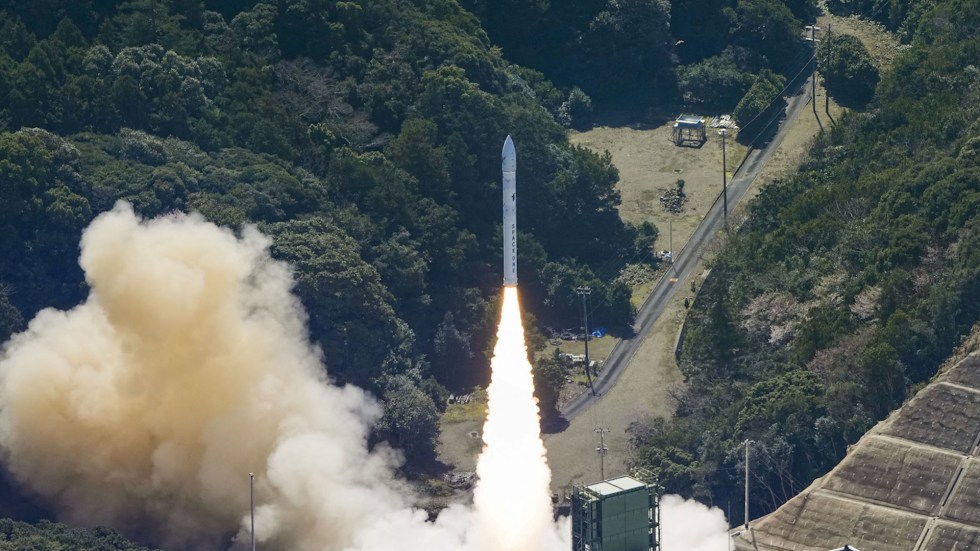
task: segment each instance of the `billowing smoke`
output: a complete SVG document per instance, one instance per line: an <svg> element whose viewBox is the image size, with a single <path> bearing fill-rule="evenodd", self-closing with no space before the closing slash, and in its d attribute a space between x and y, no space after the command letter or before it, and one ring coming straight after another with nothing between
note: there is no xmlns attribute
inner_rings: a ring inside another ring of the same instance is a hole
<svg viewBox="0 0 980 551"><path fill-rule="evenodd" d="M385 447L368 450L367 435L382 411L377 403L358 388L333 386L327 381L320 352L309 343L302 307L293 295L290 268L270 258L268 238L248 227L237 235L190 214L141 221L124 202L97 218L83 234L80 262L91 290L86 302L69 311L44 310L0 353L0 450L9 473L72 524L112 526L175 549L244 548L249 538L248 473L255 472L256 538L263 550L438 551L566 551L569 547L567 522L560 530L551 519L549 481L515 289L506 289L489 393L490 405L473 505L452 505L434 522L413 505L416 496L395 476L399 455Z"/></svg>
<svg viewBox="0 0 980 551"><path fill-rule="evenodd" d="M104 524L147 535L171 547L217 548L248 521L248 472L256 472L256 533L266 549L392 549L391 541L420 542L420 550L433 538L458 538L457 530L427 526L427 533L378 543L376 535L424 524L425 514L410 507L411 493L392 476L398 459L390 450L367 451L366 437L381 409L358 388L332 386L326 382L319 352L308 343L303 311L291 291L292 281L288 266L270 259L268 238L246 227L240 238L193 215L140 221L125 203L96 219L83 235L81 261L91 291L87 301L70 311L45 310L7 344L0 365L0 438L5 464L14 477L54 506L65 521L84 525ZM446 516L465 528L465 515L452 511Z"/></svg>
<svg viewBox="0 0 980 551"><path fill-rule="evenodd" d="M729 548L728 526L724 513L716 507L710 508L696 501L688 500L676 495L666 495L660 500L663 547L664 551L721 551Z"/></svg>

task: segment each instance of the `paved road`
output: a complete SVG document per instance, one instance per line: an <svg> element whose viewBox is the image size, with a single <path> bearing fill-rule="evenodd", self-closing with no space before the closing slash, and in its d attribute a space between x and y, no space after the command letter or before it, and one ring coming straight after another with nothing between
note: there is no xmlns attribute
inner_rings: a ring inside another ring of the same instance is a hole
<svg viewBox="0 0 980 551"><path fill-rule="evenodd" d="M679 285L670 280L685 281L697 265L703 248L724 224L724 206L720 196L696 229L686 246L675 256L674 271L664 275L638 310L634 326L635 337L621 340L606 359L602 372L593 382L596 395L586 392L567 403L561 411L563 417L569 421L580 413L586 410L614 386L640 346L644 338L661 315ZM789 99L785 117L772 141L765 148L751 150L728 184L728 209L730 213L743 197L770 157L778 147L792 123L808 103L811 92L811 84L808 79L802 87L803 92Z"/></svg>

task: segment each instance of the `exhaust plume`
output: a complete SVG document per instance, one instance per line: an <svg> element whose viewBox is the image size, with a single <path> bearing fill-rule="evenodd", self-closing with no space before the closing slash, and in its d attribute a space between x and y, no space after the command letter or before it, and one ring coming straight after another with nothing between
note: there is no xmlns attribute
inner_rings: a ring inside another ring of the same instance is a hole
<svg viewBox="0 0 980 551"><path fill-rule="evenodd" d="M479 483L474 492L475 526L479 540L486 543L486 549L497 551L514 551L570 548L566 542L563 546L553 521L550 499L550 484L551 474L546 462L544 445L540 437L539 409L533 394L533 377L527 354L516 286L504 287L501 317L491 367L491 382L488 389L488 414L483 431L484 448L476 464Z"/></svg>

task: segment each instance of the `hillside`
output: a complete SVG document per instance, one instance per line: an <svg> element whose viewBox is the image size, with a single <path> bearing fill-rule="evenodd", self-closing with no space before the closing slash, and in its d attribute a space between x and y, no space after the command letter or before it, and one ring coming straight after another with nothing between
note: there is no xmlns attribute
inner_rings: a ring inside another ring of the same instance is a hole
<svg viewBox="0 0 980 551"><path fill-rule="evenodd" d="M752 439L756 476L752 482L751 517L772 511L838 463L847 448L934 375L938 367L980 317L976 296L980 285L977 241L980 237L980 155L978 73L973 65L980 45L970 23L980 17L980 2L954 0L921 7L907 31L910 44L883 74L867 110L851 110L816 140L799 173L764 187L750 209L748 220L711 264L711 276L690 311L681 365L687 388L677 395L677 419L636 424L632 431L637 463L660 471L667 488L742 510L743 441Z"/></svg>
<svg viewBox="0 0 980 551"><path fill-rule="evenodd" d="M980 542L980 517L978 513L980 418L980 356L974 354L962 360L916 394L914 398L875 427L849 450L844 460L830 472L768 516L752 522L751 532L744 532L735 539L737 549L820 551L849 544L859 549L876 549L882 551L933 551L975 548Z"/></svg>
<svg viewBox="0 0 980 551"><path fill-rule="evenodd" d="M684 101L727 111L755 86L797 69L803 52L791 31L813 15L813 0L774 4L780 41L764 40L761 16L774 0L723 1L718 6L732 10L732 18L696 24L683 2L583 2L580 11L539 13L538 19L500 19L500 4L449 0L334 2L234 2L135 0L119 3L54 1L41 4L0 1L0 197L4 210L0 225L0 342L21 331L44 308L70 309L83 300L89 288L77 261L82 230L121 200L146 219L188 211L235 231L252 224L273 238L273 255L294 265L297 292L308 312L310 337L321 348L330 379L363 387L385 401L387 415L376 436L404 450L411 473L433 469L436 418L448 395L486 381L490 326L499 284L499 149L505 135L512 134L519 151L522 215L519 234L521 287L530 313L540 325L565 326L578 315L577 285L591 286L594 320L615 331L628 327L633 311L629 278L619 277L628 263L646 259L660 231L650 223L626 224L618 215L617 170L610 157L568 144L566 127L592 124L591 100L579 84L599 94L616 80L585 78L599 67L611 78L637 71L641 78L622 84L643 89L653 77L664 83L657 95L629 108L660 109ZM553 63L539 66L562 78L560 89L543 73L514 64L503 52L524 58L513 39L539 29L552 38L541 51L557 55L583 78L576 80ZM675 54L661 47L666 36L704 35L715 28L725 36L738 25L751 31ZM712 80L700 64L722 63L726 78L737 75L722 97L690 95ZM542 365L541 392L549 412L548 388L564 381L560 366ZM574 45L574 35L587 27L592 35L583 49ZM634 55L616 55L617 45L629 45ZM640 43L658 46L645 53L634 50Z"/></svg>

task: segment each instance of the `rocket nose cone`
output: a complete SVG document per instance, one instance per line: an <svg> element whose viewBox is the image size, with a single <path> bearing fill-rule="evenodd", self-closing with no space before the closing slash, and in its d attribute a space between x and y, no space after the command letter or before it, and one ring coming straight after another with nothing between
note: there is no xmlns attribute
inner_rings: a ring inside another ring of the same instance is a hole
<svg viewBox="0 0 980 551"><path fill-rule="evenodd" d="M502 153L502 172L516 172L516 151L511 137L508 135L504 143Z"/></svg>

